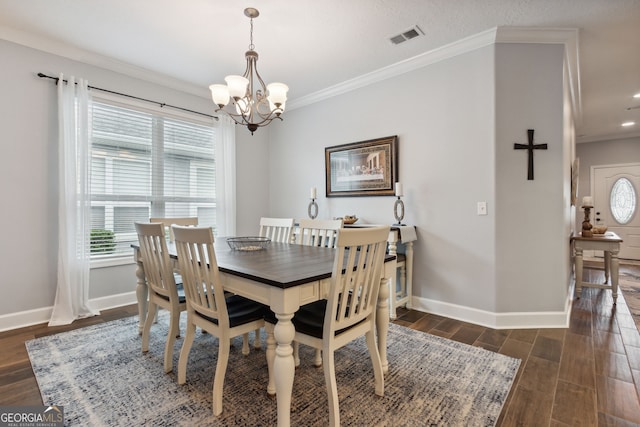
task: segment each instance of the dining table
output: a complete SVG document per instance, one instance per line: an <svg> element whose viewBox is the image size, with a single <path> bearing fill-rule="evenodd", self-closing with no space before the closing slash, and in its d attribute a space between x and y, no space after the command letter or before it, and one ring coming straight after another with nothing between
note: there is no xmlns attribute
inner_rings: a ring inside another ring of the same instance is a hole
<svg viewBox="0 0 640 427"><path fill-rule="evenodd" d="M277 405L277 425L281 427L290 427L290 414L295 368L292 343L294 339L295 331L292 319L296 311L303 305L326 298L329 288L336 249L286 243L272 242L263 250L244 251L231 249L225 237L216 238L214 245L218 267L225 290L268 305L278 320L274 330L276 345L274 366L275 390L267 390L269 395L275 394ZM384 271L380 284L376 313L376 335L383 371L387 373L389 367L386 348L389 323L388 299L389 295L389 282L396 273L396 256L387 254L385 258ZM147 313L148 290L143 265L139 251L138 243L131 245L134 250L134 259L137 265L136 272L137 283L136 292L139 314L139 333L141 333ZM167 249L177 272L178 267L176 245L168 242Z"/></svg>

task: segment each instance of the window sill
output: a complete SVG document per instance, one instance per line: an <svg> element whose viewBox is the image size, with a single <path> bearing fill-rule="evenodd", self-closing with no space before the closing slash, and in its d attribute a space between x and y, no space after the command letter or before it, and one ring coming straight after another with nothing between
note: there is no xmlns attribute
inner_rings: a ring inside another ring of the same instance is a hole
<svg viewBox="0 0 640 427"><path fill-rule="evenodd" d="M105 259L101 259L91 260L90 265L90 269L94 269L111 267L125 265L134 264L133 257L131 256L123 256L121 257L117 257Z"/></svg>

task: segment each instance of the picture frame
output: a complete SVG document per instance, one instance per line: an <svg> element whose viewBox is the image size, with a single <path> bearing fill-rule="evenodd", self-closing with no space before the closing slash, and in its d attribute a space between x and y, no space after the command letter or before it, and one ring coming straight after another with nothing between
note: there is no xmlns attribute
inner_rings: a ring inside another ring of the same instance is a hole
<svg viewBox="0 0 640 427"><path fill-rule="evenodd" d="M386 137L334 146L325 148L326 192L326 197L367 196L395 196L395 184L398 178L398 139L395 135Z"/></svg>

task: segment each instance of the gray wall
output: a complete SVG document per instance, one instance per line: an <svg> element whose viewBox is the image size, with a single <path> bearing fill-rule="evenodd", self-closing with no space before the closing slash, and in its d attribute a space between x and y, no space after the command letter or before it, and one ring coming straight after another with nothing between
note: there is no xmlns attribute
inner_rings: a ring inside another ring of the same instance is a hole
<svg viewBox="0 0 640 427"><path fill-rule="evenodd" d="M405 189L406 223L417 226L419 241L415 244L414 291L419 308L470 321L501 326L502 316L509 317L504 324L540 325L546 322L558 327L566 320L570 274L568 251L572 218L569 202L569 185L573 138L567 114L567 92L563 87L563 47L555 45L510 45L488 46L310 106L287 112L285 122L270 129L270 168L271 213L277 216L306 216L309 186L324 188L324 147L398 134L400 147L399 178ZM357 214L365 223L392 223L393 197L326 198L319 191L320 218ZM536 128L537 143L548 142L549 150L535 153L536 180L526 180L527 151L514 151L513 142L526 143L526 129ZM476 216L476 202L488 201L488 216Z"/></svg>

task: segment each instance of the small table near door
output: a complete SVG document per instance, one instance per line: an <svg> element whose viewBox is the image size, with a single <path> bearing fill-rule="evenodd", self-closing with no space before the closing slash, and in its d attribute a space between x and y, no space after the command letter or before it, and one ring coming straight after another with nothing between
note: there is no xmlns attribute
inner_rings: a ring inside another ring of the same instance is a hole
<svg viewBox="0 0 640 427"><path fill-rule="evenodd" d="M607 232L603 235L595 235L592 237L582 237L581 233L576 236L572 236L571 239L574 249L575 277L577 297L580 299L582 287L592 287L612 290L613 303L616 304L618 293L618 286L619 264L618 254L620 250L620 244L622 240L618 235L613 232ZM604 251L604 265L605 279L604 284L591 283L582 281L583 275L583 250L591 250ZM611 283L608 286L609 278Z"/></svg>

